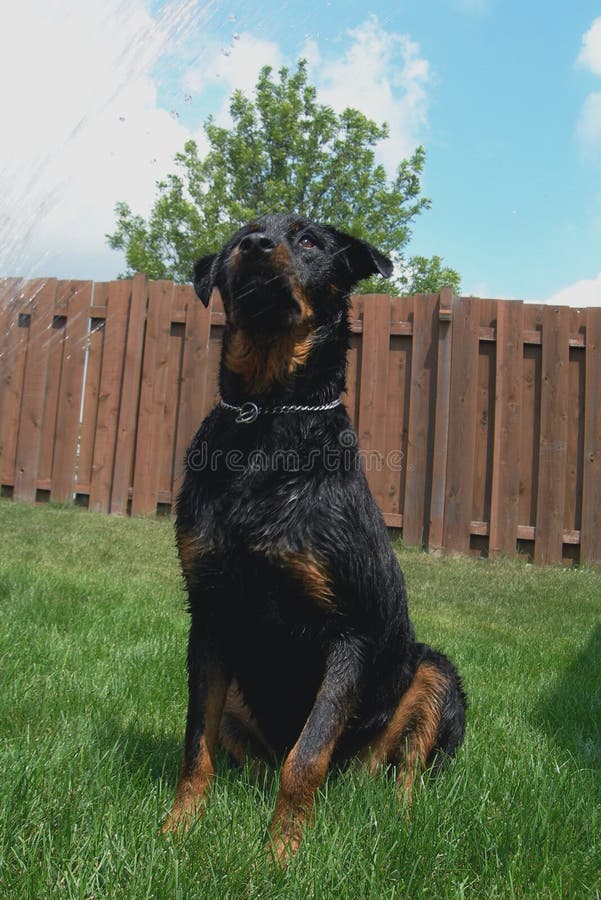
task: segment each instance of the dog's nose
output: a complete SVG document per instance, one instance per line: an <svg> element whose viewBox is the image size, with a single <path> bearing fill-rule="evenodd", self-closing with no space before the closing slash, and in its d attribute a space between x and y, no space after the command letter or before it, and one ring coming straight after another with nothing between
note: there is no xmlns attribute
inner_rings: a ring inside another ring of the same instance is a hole
<svg viewBox="0 0 601 900"><path fill-rule="evenodd" d="M262 255L270 253L275 247L275 243L264 234L259 232L254 232L245 236L239 244L239 249L242 254L248 257L258 257Z"/></svg>

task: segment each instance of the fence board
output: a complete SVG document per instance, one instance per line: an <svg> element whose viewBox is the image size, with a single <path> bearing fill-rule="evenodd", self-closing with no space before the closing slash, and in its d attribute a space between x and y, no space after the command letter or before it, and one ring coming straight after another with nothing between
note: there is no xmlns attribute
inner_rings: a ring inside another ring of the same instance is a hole
<svg viewBox="0 0 601 900"><path fill-rule="evenodd" d="M534 559L539 564L559 563L562 559L563 531L567 446L567 421L569 374L569 308L546 307L543 317L540 442L536 530Z"/></svg>
<svg viewBox="0 0 601 900"><path fill-rule="evenodd" d="M351 325L351 334L349 350L347 358L347 391L345 401L345 405L354 428L358 429L359 411L359 387L361 380L361 365L363 344L362 333L364 304L362 294L352 298L349 320Z"/></svg>
<svg viewBox="0 0 601 900"><path fill-rule="evenodd" d="M75 490L76 473L86 342L89 329L89 319L92 290L92 282L76 283L69 284L67 302L67 317L64 338L52 471L51 499L61 502L67 502L73 498Z"/></svg>
<svg viewBox="0 0 601 900"><path fill-rule="evenodd" d="M579 532L581 528L582 500L582 485L584 458L584 423L586 343L586 310L571 308L569 316L569 396L567 426L567 445L566 478L564 513L564 545L566 532Z"/></svg>
<svg viewBox="0 0 601 900"><path fill-rule="evenodd" d="M154 515L158 504L161 424L163 424L171 315L173 298L173 282L159 281L150 284L148 304L136 446L133 486L132 515Z"/></svg>
<svg viewBox="0 0 601 900"><path fill-rule="evenodd" d="M191 441L203 418L207 403L209 346L210 326L212 305L207 309L200 303L191 286L183 286L175 289L178 303L184 306L186 315L186 327L183 347L179 409L176 438L174 470L173 504L181 484L186 453Z"/></svg>
<svg viewBox="0 0 601 900"><path fill-rule="evenodd" d="M64 313L64 308L59 307L60 314L56 314L57 304L55 300L55 313L48 334L48 350L46 384L43 405L42 423L40 431L40 440L37 477L38 487L43 484L46 490L50 490L52 483L52 467L56 434L56 426L63 355L66 320ZM65 288L65 282L58 282L57 287L57 299Z"/></svg>
<svg viewBox="0 0 601 900"><path fill-rule="evenodd" d="M477 396L478 381L479 313L477 301L471 298L461 298L454 301L448 450L446 496L446 504L444 522L444 545L447 552L469 553L471 525L472 514Z"/></svg>
<svg viewBox="0 0 601 900"><path fill-rule="evenodd" d="M30 318L22 397L23 397L17 442L14 487L14 497L19 500L36 501L39 455L42 436L42 426L50 334L54 312L54 304L57 284L56 279L31 281L28 286L29 300L25 309Z"/></svg>
<svg viewBox="0 0 601 900"><path fill-rule="evenodd" d="M203 414L203 419L219 401L219 374L222 340L224 331L225 319L221 297L218 290L214 290L209 308L210 315L209 349L208 354L209 364Z"/></svg>
<svg viewBox="0 0 601 900"><path fill-rule="evenodd" d="M566 476L563 531L580 531L581 524L582 477L583 473L584 451L585 349L580 347L570 346L569 351L568 377L569 381L568 388L569 400L567 410L567 437Z"/></svg>
<svg viewBox="0 0 601 900"><path fill-rule="evenodd" d="M0 286L0 484L13 485L16 453L16 444L19 422L28 333L28 328L19 327L19 314L24 304L21 294L21 279L2 279Z"/></svg>
<svg viewBox="0 0 601 900"><path fill-rule="evenodd" d="M540 439L540 421L542 366L542 349L541 345L543 306L525 305L523 311L524 337L522 371L520 449L520 497L518 517L520 525L534 527L536 522L537 504L538 470ZM526 341L528 332L538 335L539 343L535 344Z"/></svg>
<svg viewBox="0 0 601 900"><path fill-rule="evenodd" d="M388 390L390 339L390 301L385 295L369 295L364 298L365 303L363 321L363 343L358 431L359 446L363 456L367 478L377 503L385 510L384 499L384 473L383 468L386 439L386 406Z"/></svg>
<svg viewBox="0 0 601 900"><path fill-rule="evenodd" d="M389 362L384 418L385 428L381 477L382 507L391 518L389 523L402 525L402 499L404 492L410 383L412 339L410 335L391 334L390 339ZM403 321L407 326L410 313L411 298L396 298L391 305L391 314L393 326Z"/></svg>
<svg viewBox="0 0 601 900"><path fill-rule="evenodd" d="M478 304L479 312L478 379L476 407L476 428L474 454L474 483L472 501L472 521L490 523L490 511L494 438L495 404L497 300L480 300ZM488 541L481 541L478 545L481 552L488 548Z"/></svg>
<svg viewBox="0 0 601 900"><path fill-rule="evenodd" d="M489 547L491 554L515 555L517 534L520 491L520 465L521 397L523 350L522 338L523 328L523 303L516 301L498 301L496 349L495 411Z"/></svg>
<svg viewBox="0 0 601 900"><path fill-rule="evenodd" d="M432 472L432 485L429 526L428 531L428 550L435 553L441 552L444 544L444 527L447 461L449 433L450 398L453 330L451 318L452 314L451 304L452 300L450 289L441 291L438 307L438 348L436 380L435 421Z"/></svg>
<svg viewBox="0 0 601 900"><path fill-rule="evenodd" d="M420 546L425 542L427 530L427 478L431 439L432 399L435 382L435 345L438 335L438 323L437 319L438 295L418 295L414 298L408 431L405 487L403 509L403 540L407 545Z"/></svg>
<svg viewBox="0 0 601 900"><path fill-rule="evenodd" d="M474 469L471 520L490 522L490 492L492 477L493 443L494 435L495 359L495 342L480 341L477 365L477 382L475 420Z"/></svg>
<svg viewBox="0 0 601 900"><path fill-rule="evenodd" d="M113 479L111 494L111 513L124 515L128 509L129 489L131 485L137 423L137 418L145 325L147 297L147 282L145 276L136 274L131 285L131 296L123 374L123 387L119 412Z"/></svg>
<svg viewBox="0 0 601 900"><path fill-rule="evenodd" d="M601 561L601 308L586 310L586 360L585 393L584 450L582 504L581 559L586 562Z"/></svg>
<svg viewBox="0 0 601 900"><path fill-rule="evenodd" d="M93 290L93 304L91 310L93 314L90 320L90 327L86 347L85 380L83 402L83 419L81 425L78 466L77 493L83 496L87 494L89 504L93 467L93 461L96 439L96 427L98 419L98 408L100 396L100 385L106 321L106 300L109 290L109 283L95 283ZM98 303L104 302L104 313L102 317L98 316Z"/></svg>
<svg viewBox="0 0 601 900"><path fill-rule="evenodd" d="M167 369L162 423L160 437L158 493L162 503L172 502L174 493L175 461L175 449L179 410L181 406L180 396L182 363L185 323L171 322L168 347ZM163 500L164 495L169 500Z"/></svg>
<svg viewBox="0 0 601 900"><path fill-rule="evenodd" d="M131 294L131 282L120 281L109 284L105 300L107 310L103 332L102 363L99 384L96 417L95 437L90 482L89 509L100 512L108 512L110 508L111 491L116 445L117 430L123 385L123 368Z"/></svg>

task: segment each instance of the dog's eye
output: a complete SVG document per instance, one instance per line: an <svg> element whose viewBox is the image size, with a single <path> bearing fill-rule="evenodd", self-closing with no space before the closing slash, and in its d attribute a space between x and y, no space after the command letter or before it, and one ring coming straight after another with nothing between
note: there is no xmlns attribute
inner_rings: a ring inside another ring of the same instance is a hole
<svg viewBox="0 0 601 900"><path fill-rule="evenodd" d="M315 243L309 236L304 236L299 239L299 245L304 249L312 249L316 247Z"/></svg>

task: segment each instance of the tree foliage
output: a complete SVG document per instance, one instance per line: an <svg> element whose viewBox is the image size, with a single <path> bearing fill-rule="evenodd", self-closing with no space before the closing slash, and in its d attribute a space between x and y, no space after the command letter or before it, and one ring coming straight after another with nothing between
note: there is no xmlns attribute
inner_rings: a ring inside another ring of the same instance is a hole
<svg viewBox="0 0 601 900"><path fill-rule="evenodd" d="M221 247L234 230L262 213L296 211L316 221L325 222L369 241L394 258L399 276L394 287L387 281L371 279L368 290L414 292L414 273L421 290L437 290L444 282L459 288L459 276L454 270L442 267L440 257L405 259L404 251L411 235L410 222L431 204L421 193L420 179L426 154L420 146L409 159L400 161L394 178L389 179L384 167L375 161L375 146L389 135L387 125L379 125L355 109L348 108L338 116L331 107L317 103L315 87L308 82L306 61L300 60L294 73L282 67L276 80L270 67L262 68L253 99L236 90L230 99L231 128L220 127L211 116L203 126L210 150L201 158L196 142L190 139L175 157L176 171L157 183L158 195L148 219L134 214L126 202L116 204L116 230L106 238L112 248L125 251L128 273L144 271L152 278L170 278L180 282L190 281L194 260Z"/></svg>

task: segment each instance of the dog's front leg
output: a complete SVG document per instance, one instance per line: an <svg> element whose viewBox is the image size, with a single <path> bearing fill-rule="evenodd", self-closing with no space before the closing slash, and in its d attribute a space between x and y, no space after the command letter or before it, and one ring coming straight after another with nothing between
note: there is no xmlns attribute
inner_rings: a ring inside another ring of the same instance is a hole
<svg viewBox="0 0 601 900"><path fill-rule="evenodd" d="M188 683L189 693L184 753L173 807L162 828L164 833L182 826L187 829L195 817L200 814L209 788L214 776L214 765L213 756L226 695L228 681L209 627L205 621L200 621L193 611L189 637L188 658Z"/></svg>
<svg viewBox="0 0 601 900"><path fill-rule="evenodd" d="M274 814L270 828L271 848L277 860L283 862L297 850L304 826L311 820L315 793L325 779L336 744L357 703L363 667L364 645L355 638L346 636L336 641L329 653L324 677L311 712L299 737L284 762Z"/></svg>

